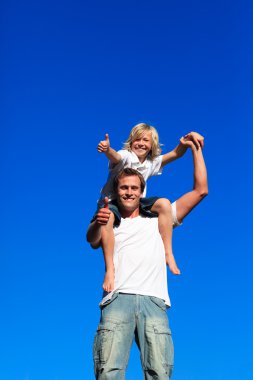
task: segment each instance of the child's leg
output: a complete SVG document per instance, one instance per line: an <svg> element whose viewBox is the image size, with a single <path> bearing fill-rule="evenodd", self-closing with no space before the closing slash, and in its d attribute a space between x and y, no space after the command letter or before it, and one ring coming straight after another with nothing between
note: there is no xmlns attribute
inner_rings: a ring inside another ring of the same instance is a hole
<svg viewBox="0 0 253 380"><path fill-rule="evenodd" d="M170 269L173 274L180 274L180 270L177 266L172 250L172 232L173 226L171 205L170 201L164 198L159 198L154 204L151 209L152 212L158 213L158 220L159 230L165 247L166 263Z"/></svg>
<svg viewBox="0 0 253 380"><path fill-rule="evenodd" d="M108 292L112 291L114 288L114 266L113 262L114 242L114 235L113 228L114 220L115 218L113 213L111 213L110 216L109 220L107 224L101 227L101 243L103 251L105 263L105 271L106 271L103 284L103 289Z"/></svg>

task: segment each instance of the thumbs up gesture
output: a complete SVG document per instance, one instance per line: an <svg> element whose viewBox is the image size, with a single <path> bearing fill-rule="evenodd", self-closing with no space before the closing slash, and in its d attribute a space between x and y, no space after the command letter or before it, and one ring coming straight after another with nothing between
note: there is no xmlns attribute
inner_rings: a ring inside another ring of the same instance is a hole
<svg viewBox="0 0 253 380"><path fill-rule="evenodd" d="M110 198L106 197L104 199L104 207L105 209L109 209L109 199Z"/></svg>
<svg viewBox="0 0 253 380"><path fill-rule="evenodd" d="M111 211L109 209L109 204L108 206L109 201L108 197L105 197L104 200L104 207L100 208L96 215L96 222L100 225L106 225L108 222L110 217Z"/></svg>
<svg viewBox="0 0 253 380"><path fill-rule="evenodd" d="M105 136L105 140L100 141L97 148L98 152L103 153L108 152L110 147L109 135L107 133Z"/></svg>

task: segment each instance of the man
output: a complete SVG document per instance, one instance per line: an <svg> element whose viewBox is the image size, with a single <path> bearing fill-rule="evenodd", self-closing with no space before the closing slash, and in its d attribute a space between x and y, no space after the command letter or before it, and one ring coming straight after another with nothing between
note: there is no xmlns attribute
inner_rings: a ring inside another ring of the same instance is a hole
<svg viewBox="0 0 253 380"><path fill-rule="evenodd" d="M101 317L94 343L94 362L96 379L99 380L124 378L132 343L134 337L141 353L141 358L145 379L169 379L172 373L173 361L173 346L166 309L170 305L170 301L167 288L167 278L164 246L159 232L157 218L142 217L139 203L145 184L141 175L133 169L125 169L118 176L115 183L115 187L119 209L122 217L120 226L114 229L115 237L114 263L115 269L115 286L114 291L106 295L101 302ZM201 147L197 148L190 140L187 145L192 149L194 164L194 185L193 190L177 200L173 206L175 223L180 223L183 219L207 194L207 181L206 170ZM90 226L87 233L87 239L94 248L99 246L101 239L101 230L108 220L110 212L107 208L99 210L96 220Z"/></svg>

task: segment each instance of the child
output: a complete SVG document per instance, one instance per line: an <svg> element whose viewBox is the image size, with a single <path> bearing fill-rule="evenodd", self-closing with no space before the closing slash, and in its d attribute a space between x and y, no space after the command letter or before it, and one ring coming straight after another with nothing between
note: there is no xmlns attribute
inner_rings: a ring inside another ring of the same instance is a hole
<svg viewBox="0 0 253 380"><path fill-rule="evenodd" d="M107 207L112 211L108 223L101 227L101 239L105 262L106 271L103 285L103 289L108 292L112 291L114 287L114 270L113 259L114 241L113 226L120 223L120 214L114 202L115 196L113 189L113 181L115 177L123 168L130 167L139 171L143 176L146 182L150 176L161 174L163 166L182 156L186 152L187 148L184 144L182 138L179 145L173 150L163 155L160 155L161 151L158 134L155 128L145 123L140 123L133 127L123 149L117 152L111 147L108 134L106 134L105 139L98 144L97 150L101 153L105 153L110 162L109 165L109 175L106 183L101 191L101 196L98 204L98 208ZM147 215L154 216L158 214L158 221L159 229L164 245L166 258L166 262L173 274L179 275L180 271L177 266L172 251L172 223L171 206L170 201L164 198L152 197L153 198L141 198L141 211ZM197 139L192 137L194 143L198 144ZM146 195L147 184L142 196ZM189 134L183 138L189 138Z"/></svg>

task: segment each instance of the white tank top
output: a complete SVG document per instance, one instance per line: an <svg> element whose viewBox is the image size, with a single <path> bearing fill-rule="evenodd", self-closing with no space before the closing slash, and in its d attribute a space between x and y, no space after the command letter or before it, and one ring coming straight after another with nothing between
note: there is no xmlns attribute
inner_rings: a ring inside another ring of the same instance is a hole
<svg viewBox="0 0 253 380"><path fill-rule="evenodd" d="M114 291L110 293L102 300L101 304L108 300L116 292L154 296L164 300L166 305L170 307L170 302L167 284L167 273L164 247L162 239L158 229L158 218L148 218L141 216L133 218L122 218L119 227L114 228L115 240L114 258L115 274L115 286Z"/></svg>

